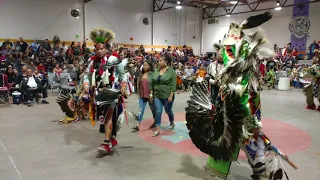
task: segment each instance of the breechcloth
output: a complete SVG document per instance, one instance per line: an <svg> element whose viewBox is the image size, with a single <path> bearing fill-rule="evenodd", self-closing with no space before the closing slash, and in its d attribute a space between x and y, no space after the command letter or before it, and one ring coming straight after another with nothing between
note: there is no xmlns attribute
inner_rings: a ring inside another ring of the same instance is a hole
<svg viewBox="0 0 320 180"><path fill-rule="evenodd" d="M97 118L98 120L100 115L101 115L106 118L109 107L110 108L113 108L112 123L113 123L112 136L116 137L117 133L117 127L116 129L117 123L117 121L119 116L123 111L123 109L122 104L118 104L118 102L114 107L110 107L110 105L104 105L101 107L97 107ZM104 124L100 124L99 132L101 133L105 133L105 128Z"/></svg>

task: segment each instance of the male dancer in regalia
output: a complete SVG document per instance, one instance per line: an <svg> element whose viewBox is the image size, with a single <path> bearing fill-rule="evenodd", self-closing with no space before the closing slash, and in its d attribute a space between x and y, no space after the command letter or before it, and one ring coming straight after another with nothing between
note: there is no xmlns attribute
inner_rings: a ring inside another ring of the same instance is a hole
<svg viewBox="0 0 320 180"><path fill-rule="evenodd" d="M87 90L90 91L90 95L91 101L89 110L90 112L90 119L93 125L95 124L95 120L99 120L104 127L105 138L101 145L98 149L99 153L109 153L113 152L113 147L117 145L116 139L112 136L116 127L117 122L117 118L113 118L115 108L120 96L125 96L126 90L127 77L125 74L124 68L127 63L127 59L120 61L117 53L108 54L110 46L110 41L114 39L114 35L111 31L107 30L99 29L95 29L91 31L90 37L92 41L96 43L95 47L96 55L90 58L89 61L90 62L87 71L87 75L90 82L87 87Z"/></svg>

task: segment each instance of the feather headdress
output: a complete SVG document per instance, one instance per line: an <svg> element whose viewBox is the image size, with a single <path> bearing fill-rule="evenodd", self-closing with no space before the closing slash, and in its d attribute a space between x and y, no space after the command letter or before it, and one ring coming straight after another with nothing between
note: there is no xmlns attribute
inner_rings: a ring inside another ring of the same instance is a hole
<svg viewBox="0 0 320 180"><path fill-rule="evenodd" d="M115 34L110 30L104 29L93 29L90 33L90 38L93 42L97 44L100 43L104 44L108 44L115 38Z"/></svg>

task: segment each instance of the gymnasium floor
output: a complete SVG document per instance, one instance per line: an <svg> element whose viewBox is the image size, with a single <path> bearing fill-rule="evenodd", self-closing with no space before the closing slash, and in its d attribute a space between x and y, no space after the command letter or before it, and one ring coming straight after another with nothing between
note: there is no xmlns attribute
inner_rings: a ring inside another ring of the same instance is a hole
<svg viewBox="0 0 320 180"><path fill-rule="evenodd" d="M144 124L145 128L139 133L131 133L129 127L133 124L123 126L118 136L119 145L116 152L113 156L99 157L96 150L104 136L98 132L98 126L92 127L89 121L60 125L56 122L64 116L55 102L55 95L49 98L50 105L36 105L32 107L14 105L10 108L0 108L0 180L134 180L194 180L203 179L206 156L199 152L192 144L188 136L184 123L184 110L189 93L176 94L174 109L177 124L175 132L170 133L163 131L161 135L155 138L151 138L152 130L146 130L152 121L150 112L147 107ZM292 161L296 163L300 169L294 170L283 162L291 180L318 180L320 176L320 132L320 112L306 110L304 97L300 90L293 89L288 92L284 92L275 90L262 92L262 113L265 132L279 149L288 154ZM234 163L232 168L237 180L249 180L250 170L242 154L238 163ZM137 113L138 107L137 98L134 94L128 99L127 108Z"/></svg>

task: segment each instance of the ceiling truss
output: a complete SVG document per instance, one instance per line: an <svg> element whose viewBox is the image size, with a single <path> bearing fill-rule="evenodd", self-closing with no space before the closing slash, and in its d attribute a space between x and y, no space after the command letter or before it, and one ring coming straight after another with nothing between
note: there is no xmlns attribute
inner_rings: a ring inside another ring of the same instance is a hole
<svg viewBox="0 0 320 180"><path fill-rule="evenodd" d="M232 15L241 14L252 12L271 10L275 8L275 5L271 6L267 6L261 7L261 4L272 1L277 2L277 0L257 0L253 2L249 3L248 0L237 0L236 3L231 4L231 0L219 0L221 1L213 0L180 0L182 6L186 6L203 9L202 16L203 19L207 19L224 16L228 14ZM157 12L176 7L175 1L177 0L153 0L153 12ZM318 0L302 3L298 3L294 4L291 0L291 3L288 3L288 0L279 0L279 3L282 8L301 5L309 3L314 3L319 2ZM246 6L248 10L240 11L234 11L237 7ZM217 10L222 8L225 13L221 13L221 10L217 11ZM207 3L211 1L213 3Z"/></svg>

